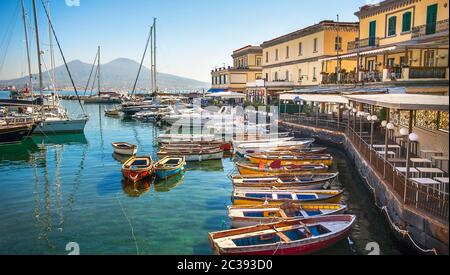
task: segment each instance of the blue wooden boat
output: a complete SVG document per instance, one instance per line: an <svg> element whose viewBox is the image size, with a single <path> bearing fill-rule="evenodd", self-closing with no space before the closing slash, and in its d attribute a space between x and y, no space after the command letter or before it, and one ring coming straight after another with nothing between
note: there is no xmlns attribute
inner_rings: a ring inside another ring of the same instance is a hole
<svg viewBox="0 0 450 275"><path fill-rule="evenodd" d="M154 167L155 167L155 172L158 178L162 179L166 179L170 177L174 176L182 172L185 168L186 162L184 157L165 157L156 163Z"/></svg>

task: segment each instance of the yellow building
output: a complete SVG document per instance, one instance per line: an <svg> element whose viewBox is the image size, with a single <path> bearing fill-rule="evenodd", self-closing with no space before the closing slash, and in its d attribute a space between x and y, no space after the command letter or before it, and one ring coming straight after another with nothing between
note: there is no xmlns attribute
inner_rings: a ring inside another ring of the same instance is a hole
<svg viewBox="0 0 450 275"><path fill-rule="evenodd" d="M359 38L348 43L349 54L338 57L327 58L322 60L324 63L337 60L358 60L358 80L367 82L418 81L448 81L448 73L449 15L448 0L387 0L375 5L367 5L361 8L356 14L360 20L360 34Z"/></svg>
<svg viewBox="0 0 450 275"><path fill-rule="evenodd" d="M353 41L358 37L358 24L354 23L327 21L323 21L319 23L265 42L261 45L263 52L263 71L264 87L257 83L249 83L247 91L248 97L252 98L254 93L260 94L265 90L269 99L276 97L276 93L297 88L320 85L324 77L342 72L348 72L356 70L356 61L352 60L347 60L343 61L338 64L334 61L327 62L326 64L319 61L320 59L332 56L338 54L346 54L348 42Z"/></svg>
<svg viewBox="0 0 450 275"><path fill-rule="evenodd" d="M231 92L245 92L247 82L254 82L262 77L262 47L250 45L234 51L232 55L233 61L233 67L225 67L212 70L211 74L212 78L212 87L210 92L228 91Z"/></svg>

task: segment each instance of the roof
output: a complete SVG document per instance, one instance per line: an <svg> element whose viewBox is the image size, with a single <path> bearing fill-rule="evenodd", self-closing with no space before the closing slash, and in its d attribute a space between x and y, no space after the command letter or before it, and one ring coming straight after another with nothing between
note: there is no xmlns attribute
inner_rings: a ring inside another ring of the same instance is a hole
<svg viewBox="0 0 450 275"><path fill-rule="evenodd" d="M232 56L233 58L241 56L248 54L262 54L262 48L259 46L255 46L249 45L234 51L233 52Z"/></svg>
<svg viewBox="0 0 450 275"><path fill-rule="evenodd" d="M422 110L449 111L449 97L447 96L432 95L416 94L378 94L374 95L347 95L346 97L351 101L388 108L403 110Z"/></svg>
<svg viewBox="0 0 450 275"><path fill-rule="evenodd" d="M348 104L349 100L345 97L340 95L316 94L302 94L286 93L280 95L280 100L300 101L312 102L329 103Z"/></svg>
<svg viewBox="0 0 450 275"><path fill-rule="evenodd" d="M398 9L415 3L420 1L422 0L385 0L375 4L369 4L362 7L354 14L360 18L364 18L376 15L381 13L392 12L392 10Z"/></svg>
<svg viewBox="0 0 450 275"><path fill-rule="evenodd" d="M295 39L311 34L321 31L326 27L337 27L335 26L343 27L347 27L354 28L356 32L359 27L359 22L337 22L330 20L326 20L296 31L287 34L262 43L261 47L264 48L279 44Z"/></svg>

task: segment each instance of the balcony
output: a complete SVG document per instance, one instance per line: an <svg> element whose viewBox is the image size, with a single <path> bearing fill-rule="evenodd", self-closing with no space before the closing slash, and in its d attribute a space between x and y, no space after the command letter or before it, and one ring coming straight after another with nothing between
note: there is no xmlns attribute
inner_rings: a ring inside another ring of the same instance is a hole
<svg viewBox="0 0 450 275"><path fill-rule="evenodd" d="M433 24L429 24L418 26L413 28L412 33L412 38L419 38L428 35L430 35L438 33L448 32L449 30L449 22L447 18L446 20L442 20L437 22Z"/></svg>
<svg viewBox="0 0 450 275"><path fill-rule="evenodd" d="M358 40L348 42L348 43L347 47L348 51L353 51L360 48L374 47L378 47L379 45L380 38L376 37L372 37L374 38L369 38Z"/></svg>
<svg viewBox="0 0 450 275"><path fill-rule="evenodd" d="M410 67L409 70L409 79L446 79L446 73L447 67Z"/></svg>

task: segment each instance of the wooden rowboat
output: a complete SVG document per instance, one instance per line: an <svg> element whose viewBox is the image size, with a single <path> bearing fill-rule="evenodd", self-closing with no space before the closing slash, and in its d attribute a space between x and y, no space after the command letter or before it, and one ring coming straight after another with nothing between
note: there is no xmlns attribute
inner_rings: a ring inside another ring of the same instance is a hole
<svg viewBox="0 0 450 275"><path fill-rule="evenodd" d="M211 233L209 235L209 241L212 247L214 254L223 255L299 255L310 254L326 248L349 236L352 226L357 218L352 215L337 215L331 216L316 217L300 220L293 220L254 226Z"/></svg>
<svg viewBox="0 0 450 275"><path fill-rule="evenodd" d="M224 151L219 148L215 149L209 150L195 150L191 151L185 150L180 149L176 151L168 151L162 150L158 152L158 157L161 159L168 156L173 157L184 157L187 162L200 162L210 160L217 160L222 159L224 155Z"/></svg>
<svg viewBox="0 0 450 275"><path fill-rule="evenodd" d="M247 227L255 225L299 219L304 219L314 217L330 215L335 215L343 212L347 209L345 205L337 204L305 204L287 203L279 206L261 205L237 206L228 206L228 215L232 223L233 228Z"/></svg>
<svg viewBox="0 0 450 275"><path fill-rule="evenodd" d="M253 143L243 144L237 147L234 147L234 152L240 156L244 156L248 154L258 153L260 152L269 150L273 148L281 147L297 149L301 148L305 148L315 142L315 139L295 139L286 141L281 140L259 143Z"/></svg>
<svg viewBox="0 0 450 275"><path fill-rule="evenodd" d="M134 183L135 183L152 175L154 171L153 163L152 159L149 155L148 157L132 157L122 165L122 173L125 179L127 179Z"/></svg>
<svg viewBox="0 0 450 275"><path fill-rule="evenodd" d="M181 148L188 148L207 147L218 147L224 151L230 151L231 149L231 143L222 141L201 141L195 142L187 141L185 142L164 142L160 143L160 146L166 148L170 147Z"/></svg>
<svg viewBox="0 0 450 275"><path fill-rule="evenodd" d="M116 109L111 109L113 110L105 110L105 115L107 116L116 117L120 115L120 110Z"/></svg>
<svg viewBox="0 0 450 275"><path fill-rule="evenodd" d="M156 176L161 179L166 179L170 177L174 176L184 171L186 163L185 158L183 157L165 157L156 163L154 166Z"/></svg>
<svg viewBox="0 0 450 275"><path fill-rule="evenodd" d="M259 176L269 175L295 174L313 173L319 173L328 171L329 167L325 165L321 164L311 165L307 164L301 165L281 165L277 167L273 165L268 167L266 166L261 166L257 164L253 164L235 163L241 175L261 175Z"/></svg>
<svg viewBox="0 0 450 275"><path fill-rule="evenodd" d="M302 148L298 148L286 147L278 146L280 147L271 148L260 152L261 154L270 153L275 153L288 155L289 154L322 154L326 153L327 149L328 148L320 147Z"/></svg>
<svg viewBox="0 0 450 275"><path fill-rule="evenodd" d="M296 191L292 190L283 191L254 189L254 190L235 188L232 196L233 204L236 205L258 205L262 204L279 205L289 202L304 203L340 203L343 194L343 190L300 190Z"/></svg>
<svg viewBox="0 0 450 275"><path fill-rule="evenodd" d="M272 188L276 189L285 188L299 190L316 190L323 189L325 185L329 185L333 184L339 173L321 173L317 174L290 175L266 176L240 175L235 175L231 176L232 183L235 188Z"/></svg>
<svg viewBox="0 0 450 275"><path fill-rule="evenodd" d="M136 154L138 150L138 146L127 142L115 142L111 144L114 150L114 153L121 155L130 156L132 156Z"/></svg>
<svg viewBox="0 0 450 275"><path fill-rule="evenodd" d="M267 153L253 154L248 154L247 157L251 163L258 164L262 163L263 164L270 164L278 160L281 162L281 165L287 165L294 164L298 165L305 164L323 164L329 166L333 165L333 157L328 154L324 154L310 155L289 153L289 154L270 153L266 152Z"/></svg>

